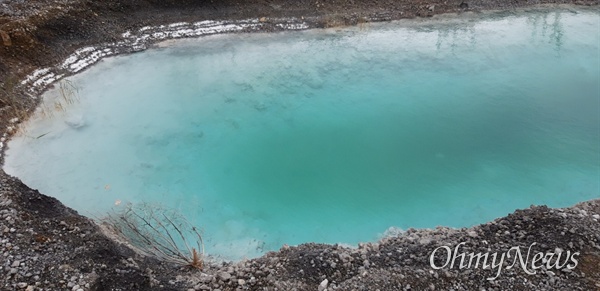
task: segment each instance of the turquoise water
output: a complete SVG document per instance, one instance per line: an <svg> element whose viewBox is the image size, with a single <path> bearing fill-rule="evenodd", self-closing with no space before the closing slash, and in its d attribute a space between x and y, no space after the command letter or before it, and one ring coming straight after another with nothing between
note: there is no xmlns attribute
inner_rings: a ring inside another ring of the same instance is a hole
<svg viewBox="0 0 600 291"><path fill-rule="evenodd" d="M192 222L204 229L208 253L232 259L257 256L265 251L309 241L353 244L377 239L390 228L464 227L482 223L535 203L560 207L600 197L600 15L597 10L563 10L408 21L348 28L267 34L222 35L174 42L146 52L108 59L70 80L79 88L77 101L62 111L49 112L60 99L56 89L46 93L46 111L37 115L9 145L4 169L34 188L55 197L84 214L99 215L120 203L145 201L178 209Z"/></svg>

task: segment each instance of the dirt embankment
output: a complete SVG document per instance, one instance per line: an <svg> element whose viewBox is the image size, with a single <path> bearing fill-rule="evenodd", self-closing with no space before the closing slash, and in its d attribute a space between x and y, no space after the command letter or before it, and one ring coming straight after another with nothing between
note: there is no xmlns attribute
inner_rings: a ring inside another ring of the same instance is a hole
<svg viewBox="0 0 600 291"><path fill-rule="evenodd" d="M141 257L103 235L94 223L53 199L38 193L0 170L0 253L4 259L0 261L0 290L218 290L318 290L320 284L331 290L474 290L482 288L489 290L600 290L600 201L592 201L569 209L559 210L537 207L516 212L506 217L474 228L457 230L442 228L434 230L410 231L398 237L352 249L329 245L309 244L289 248L238 264L209 265L204 272L186 270ZM187 21L281 17L311 18L311 27L339 26L367 21L431 16L439 13L513 8L548 3L566 3L597 6L596 0L555 1L411 0L324 0L318 1L252 0L242 1L224 0L202 1L127 0L123 1L45 0L0 0L0 135L16 116L21 120L35 107L37 100L26 93L26 89L19 85L22 79L36 69L57 65L76 50L85 46L120 41L123 32L147 26ZM548 252L567 251L580 252L579 265L573 270L542 270L535 275L527 275L520 267L504 271L496 281L485 280L494 274L489 270L434 270L429 265L429 256L434 249L443 245L454 246L465 241L465 252L507 251L512 246L529 246L535 242L537 251Z"/></svg>

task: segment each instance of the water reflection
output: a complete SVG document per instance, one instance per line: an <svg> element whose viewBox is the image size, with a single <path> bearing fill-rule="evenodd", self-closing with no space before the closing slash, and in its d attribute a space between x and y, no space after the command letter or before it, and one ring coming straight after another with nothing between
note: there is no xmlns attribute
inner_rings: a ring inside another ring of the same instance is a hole
<svg viewBox="0 0 600 291"><path fill-rule="evenodd" d="M531 27L531 38L532 42L547 42L553 45L554 50L558 53L561 51L564 41L563 42L564 30L563 25L561 21L563 13L572 13L570 12L555 12L553 13L547 13L541 14L539 13L531 14L526 18L527 22Z"/></svg>
<svg viewBox="0 0 600 291"><path fill-rule="evenodd" d="M506 32L509 34L522 34L530 31L529 43L542 45L548 43L552 45L552 49L559 54L563 48L564 44L564 14L577 14L576 12L566 11L555 11L546 13L534 12L523 14L510 15L508 16L504 13L500 13L496 16L508 27L520 22L524 22L522 28L512 32ZM478 39L486 38L486 34L496 32L488 31L482 31L481 27L481 23L473 21L458 23L454 25L435 25L418 28L414 28L416 32L436 32L436 38L435 47L437 51L446 53L449 51L454 55L457 48L472 50L476 49L478 45ZM500 22L495 19L490 22Z"/></svg>

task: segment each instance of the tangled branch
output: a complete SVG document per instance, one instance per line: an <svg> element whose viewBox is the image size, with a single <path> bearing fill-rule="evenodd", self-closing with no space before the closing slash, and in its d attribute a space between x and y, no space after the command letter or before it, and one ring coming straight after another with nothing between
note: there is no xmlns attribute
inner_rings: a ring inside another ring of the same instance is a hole
<svg viewBox="0 0 600 291"><path fill-rule="evenodd" d="M136 205L128 204L124 209L110 213L107 217L102 220L119 236L127 241L138 251L147 256L151 256L169 262L199 269L203 268L204 243L201 233L197 228L193 226L183 217L174 211L145 203ZM190 245L188 240L192 238L195 240L195 245Z"/></svg>

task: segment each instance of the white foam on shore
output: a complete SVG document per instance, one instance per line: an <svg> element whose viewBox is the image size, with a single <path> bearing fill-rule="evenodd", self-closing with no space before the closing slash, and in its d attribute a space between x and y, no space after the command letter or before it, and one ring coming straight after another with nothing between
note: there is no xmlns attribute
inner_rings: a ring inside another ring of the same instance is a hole
<svg viewBox="0 0 600 291"><path fill-rule="evenodd" d="M50 68L44 68L36 70L24 79L21 83L22 84L26 84L37 79L46 74L50 71Z"/></svg>
<svg viewBox="0 0 600 291"><path fill-rule="evenodd" d="M146 49L153 43L165 40L225 33L239 32L249 30L259 30L269 25L261 22L257 19L246 19L239 21L227 21L205 20L192 23L186 22L179 22L166 25L152 26L145 26L136 31L127 31L121 34L122 40L114 43L95 46L90 46L79 49L70 55L58 66L54 68L49 67L36 70L23 79L20 84L29 87L27 91L35 98L35 94L44 90L53 83L68 75L77 73L105 58L121 53L141 51ZM302 30L311 27L305 21L294 18L287 19L270 19L270 22L275 23L273 26L283 30Z"/></svg>
<svg viewBox="0 0 600 291"><path fill-rule="evenodd" d="M115 54L113 50L109 48L97 50L91 52L84 57L73 63L68 66L68 68L71 73L75 73L80 71L99 61L100 60L105 57Z"/></svg>
<svg viewBox="0 0 600 291"><path fill-rule="evenodd" d="M288 30L303 30L308 28L308 25L305 23L286 23L284 24L277 24L277 26L283 29Z"/></svg>
<svg viewBox="0 0 600 291"><path fill-rule="evenodd" d="M62 75L57 75L53 73L49 73L43 77L36 80L33 84L34 87L44 87L51 84L55 81L64 76Z"/></svg>

